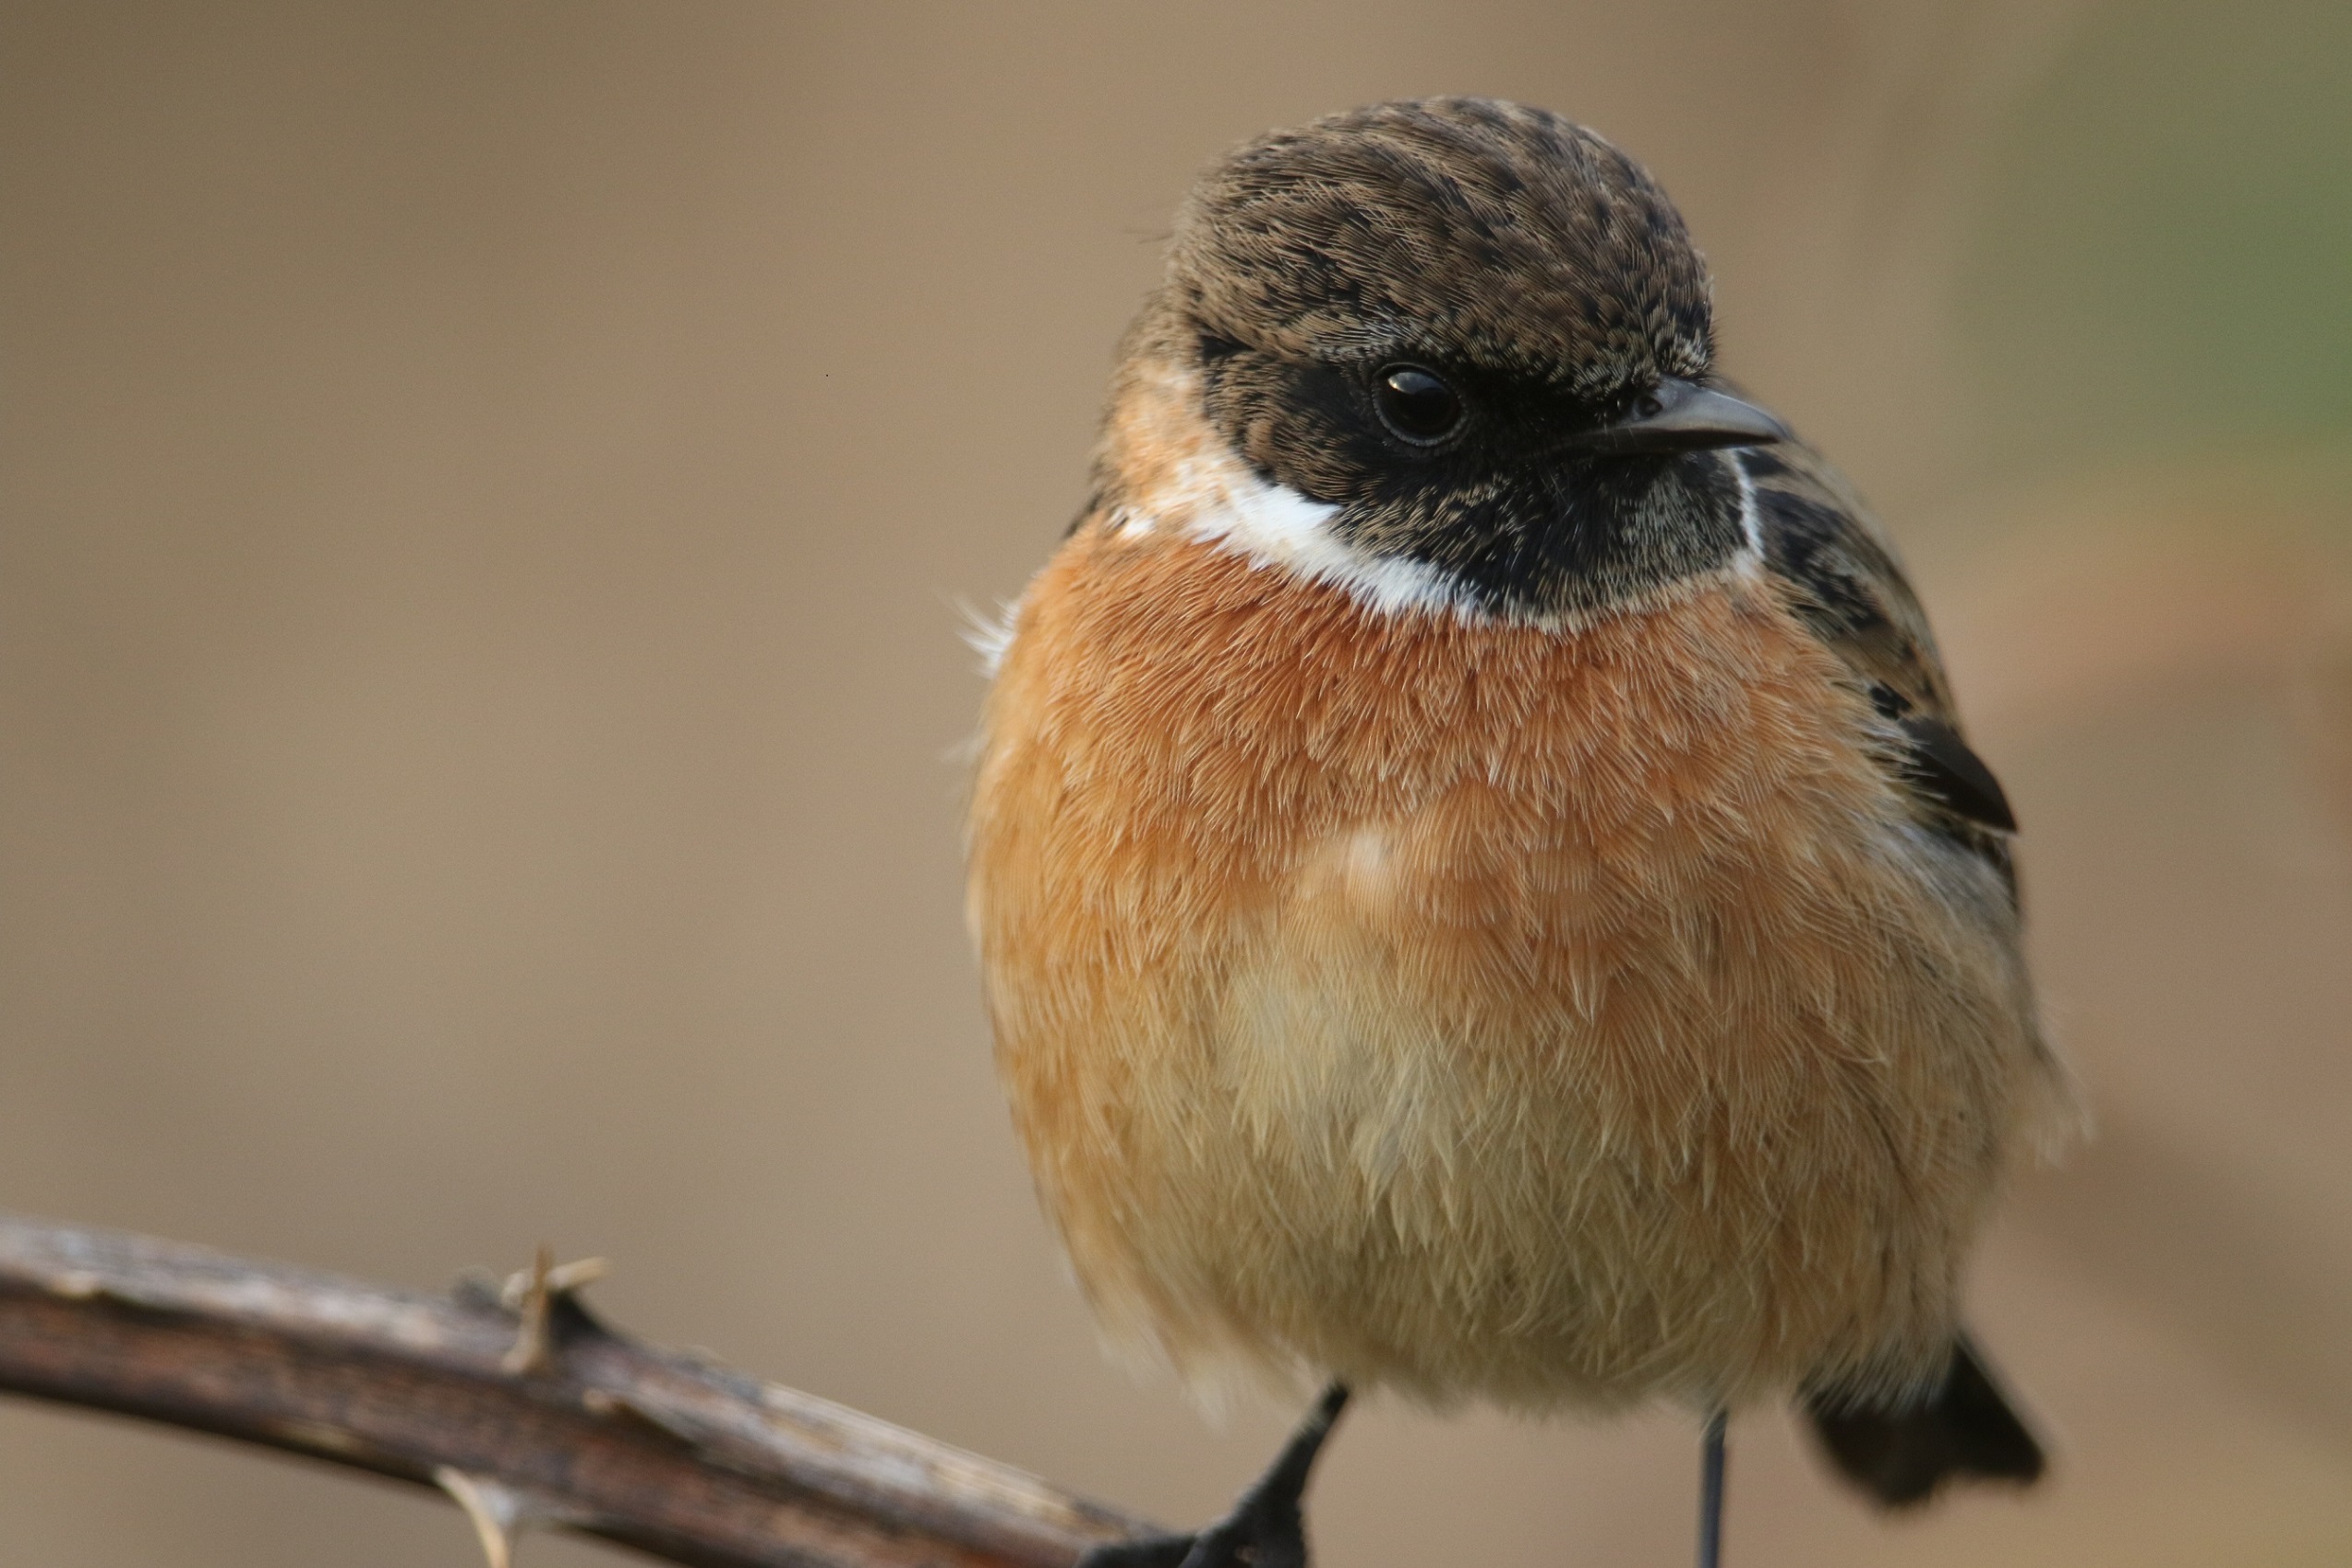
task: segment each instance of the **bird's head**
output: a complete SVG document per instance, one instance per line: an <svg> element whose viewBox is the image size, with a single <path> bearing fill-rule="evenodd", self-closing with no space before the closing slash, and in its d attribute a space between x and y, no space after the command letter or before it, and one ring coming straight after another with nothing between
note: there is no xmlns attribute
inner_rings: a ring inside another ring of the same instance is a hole
<svg viewBox="0 0 2352 1568"><path fill-rule="evenodd" d="M1720 449L1784 438L1777 419L1713 385L1710 281L1677 211L1644 170L1596 135L1541 110L1472 98L1375 104L1252 141L1206 174L1184 205L1171 247L1169 279L1130 346L1158 379L1129 374L1129 391L1177 385L1216 457L1246 473L1204 478L1205 465L1134 461L1114 405L1105 488L1146 528L1159 511L1190 506L1189 528L1363 590L1394 607L1444 605L1469 612L1541 620L1604 611L1726 567L1750 547L1744 481ZM1153 484L1193 494L1156 499Z"/></svg>

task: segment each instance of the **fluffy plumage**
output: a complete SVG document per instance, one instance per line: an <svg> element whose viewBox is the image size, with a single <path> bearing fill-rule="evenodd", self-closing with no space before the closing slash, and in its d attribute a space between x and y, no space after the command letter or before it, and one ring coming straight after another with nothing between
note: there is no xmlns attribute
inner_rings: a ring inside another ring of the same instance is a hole
<svg viewBox="0 0 2352 1568"><path fill-rule="evenodd" d="M1833 473L1801 448L1592 456L1567 443L1636 408L1647 386L1710 374L1706 276L1671 206L1639 169L1597 138L1536 110L1451 99L1364 110L1246 147L1204 180L1122 363L1086 516L1024 598L987 708L973 813L970 896L1005 1083L1047 1208L1107 1329L1194 1378L1302 1375L1537 1408L1672 1397L1703 1407L1801 1392L1833 1412L1924 1409L1951 1376L1963 1257L2006 1169L2057 1095L2019 952L2005 802L1963 743L1925 623L1885 544ZM1401 356L1468 388L1465 428L1441 447L1390 439L1363 388Z"/></svg>

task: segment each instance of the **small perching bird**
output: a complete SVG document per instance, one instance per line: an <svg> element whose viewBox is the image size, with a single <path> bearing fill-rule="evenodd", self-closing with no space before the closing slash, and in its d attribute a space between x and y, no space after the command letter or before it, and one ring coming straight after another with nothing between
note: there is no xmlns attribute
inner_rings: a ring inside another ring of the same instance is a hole
<svg viewBox="0 0 2352 1568"><path fill-rule="evenodd" d="M1096 1554L1101 1563L1302 1562L1299 1499L1315 1450L1351 1388L1546 1411L1675 1400L1708 1420L1704 1554L1720 1526L1722 1413L1772 1397L1802 1400L1838 1469L1883 1503L1914 1503L1960 1476L2031 1481L2044 1459L1962 1330L1962 1263L2007 1169L2066 1104L2021 958L2009 806L1962 738L1925 620L1883 537L1836 473L1716 377L1708 271L1649 174L1602 138L1542 110L1468 98L1373 105L1248 143L1203 177L1181 215L1165 278L1126 338L1084 515L1013 611L985 717L971 829L970 898L1003 1077L1044 1203L1107 1334L1205 1385L1236 1374L1329 1389L1281 1461L1218 1526Z"/></svg>

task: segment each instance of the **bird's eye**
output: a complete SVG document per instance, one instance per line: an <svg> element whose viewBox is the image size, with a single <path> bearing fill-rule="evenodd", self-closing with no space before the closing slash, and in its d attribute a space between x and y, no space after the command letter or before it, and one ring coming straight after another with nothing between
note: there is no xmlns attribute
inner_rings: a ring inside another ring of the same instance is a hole
<svg viewBox="0 0 2352 1568"><path fill-rule="evenodd" d="M1401 438L1418 444L1433 444L1445 438L1458 429L1464 416L1463 401L1452 387L1433 372L1413 365L1393 365L1377 371L1374 385L1375 401L1384 422Z"/></svg>

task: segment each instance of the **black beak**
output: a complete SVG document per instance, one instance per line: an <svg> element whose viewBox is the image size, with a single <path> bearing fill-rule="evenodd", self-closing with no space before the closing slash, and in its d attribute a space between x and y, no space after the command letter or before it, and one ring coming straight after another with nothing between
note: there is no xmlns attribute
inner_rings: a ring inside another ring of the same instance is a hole
<svg viewBox="0 0 2352 1568"><path fill-rule="evenodd" d="M1737 398L1680 378L1667 377L1618 422L1573 437L1567 444L1573 449L1602 453L1667 453L1707 449L1769 444L1792 438L1792 432L1768 411Z"/></svg>

